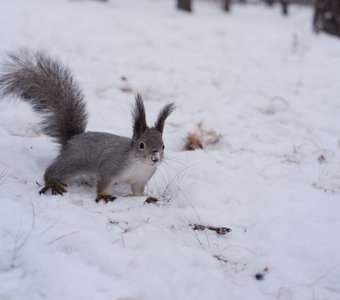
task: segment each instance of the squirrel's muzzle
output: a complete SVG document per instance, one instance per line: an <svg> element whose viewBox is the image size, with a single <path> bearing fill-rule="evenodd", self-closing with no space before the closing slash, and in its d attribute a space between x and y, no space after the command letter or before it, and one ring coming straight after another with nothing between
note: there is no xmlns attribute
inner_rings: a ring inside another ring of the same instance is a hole
<svg viewBox="0 0 340 300"><path fill-rule="evenodd" d="M160 154L158 150L157 149L153 149L155 150L152 150L151 156L151 160L155 163L157 163L160 159Z"/></svg>

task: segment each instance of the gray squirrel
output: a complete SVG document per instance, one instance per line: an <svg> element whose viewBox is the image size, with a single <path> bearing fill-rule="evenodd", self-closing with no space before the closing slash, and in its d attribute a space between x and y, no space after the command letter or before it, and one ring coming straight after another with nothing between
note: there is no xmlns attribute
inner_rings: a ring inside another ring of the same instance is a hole
<svg viewBox="0 0 340 300"><path fill-rule="evenodd" d="M45 184L39 193L44 194L50 189L53 195L61 195L66 192L66 180L78 175L88 175L95 177L97 184L97 191L96 202L102 200L106 202L115 200L116 196L108 194L108 189L111 184L119 182L130 184L133 194L139 196L143 195L146 184L153 175L164 156L164 147L162 135L166 119L175 109L174 103L169 103L160 111L153 127L148 127L146 122L145 109L142 97L138 93L132 110L133 128L132 138L125 137L107 133L86 131L87 113L83 94L74 80L69 70L58 61L40 52L32 53L25 51L8 54L8 59L3 66L0 76L0 90L3 95L10 95L17 96L31 104L35 111L42 114L43 118L41 124L43 133L52 137L61 146L59 155L46 170L44 176Z"/></svg>

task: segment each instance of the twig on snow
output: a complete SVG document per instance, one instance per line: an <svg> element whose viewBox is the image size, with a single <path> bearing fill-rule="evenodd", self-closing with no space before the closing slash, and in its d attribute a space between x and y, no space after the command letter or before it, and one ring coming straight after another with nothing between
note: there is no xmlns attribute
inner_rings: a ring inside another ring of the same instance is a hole
<svg viewBox="0 0 340 300"><path fill-rule="evenodd" d="M206 229L213 231L220 235L224 235L232 231L230 228L224 227L218 227L206 225L198 224L190 224L189 226L195 231L197 230L202 231Z"/></svg>

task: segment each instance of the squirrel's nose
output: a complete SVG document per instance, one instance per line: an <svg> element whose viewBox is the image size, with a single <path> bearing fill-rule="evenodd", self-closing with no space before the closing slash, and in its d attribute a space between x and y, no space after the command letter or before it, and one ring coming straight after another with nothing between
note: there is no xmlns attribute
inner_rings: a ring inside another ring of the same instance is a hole
<svg viewBox="0 0 340 300"><path fill-rule="evenodd" d="M155 163L159 161L160 157L159 151L157 149L153 149L152 151L151 160Z"/></svg>

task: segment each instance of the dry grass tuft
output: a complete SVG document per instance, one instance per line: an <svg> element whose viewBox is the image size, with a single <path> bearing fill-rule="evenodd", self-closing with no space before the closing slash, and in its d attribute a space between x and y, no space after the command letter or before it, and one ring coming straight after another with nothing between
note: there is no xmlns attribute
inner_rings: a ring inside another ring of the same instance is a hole
<svg viewBox="0 0 340 300"><path fill-rule="evenodd" d="M185 145L184 149L187 150L191 150L204 149L207 145L211 145L216 144L221 140L222 136L215 131L213 130L205 130L203 127L203 123L201 122L197 124L197 129L193 132L188 134L185 140Z"/></svg>
<svg viewBox="0 0 340 300"><path fill-rule="evenodd" d="M0 174L0 185L4 183L7 178L6 176L6 172L5 171L1 171Z"/></svg>

